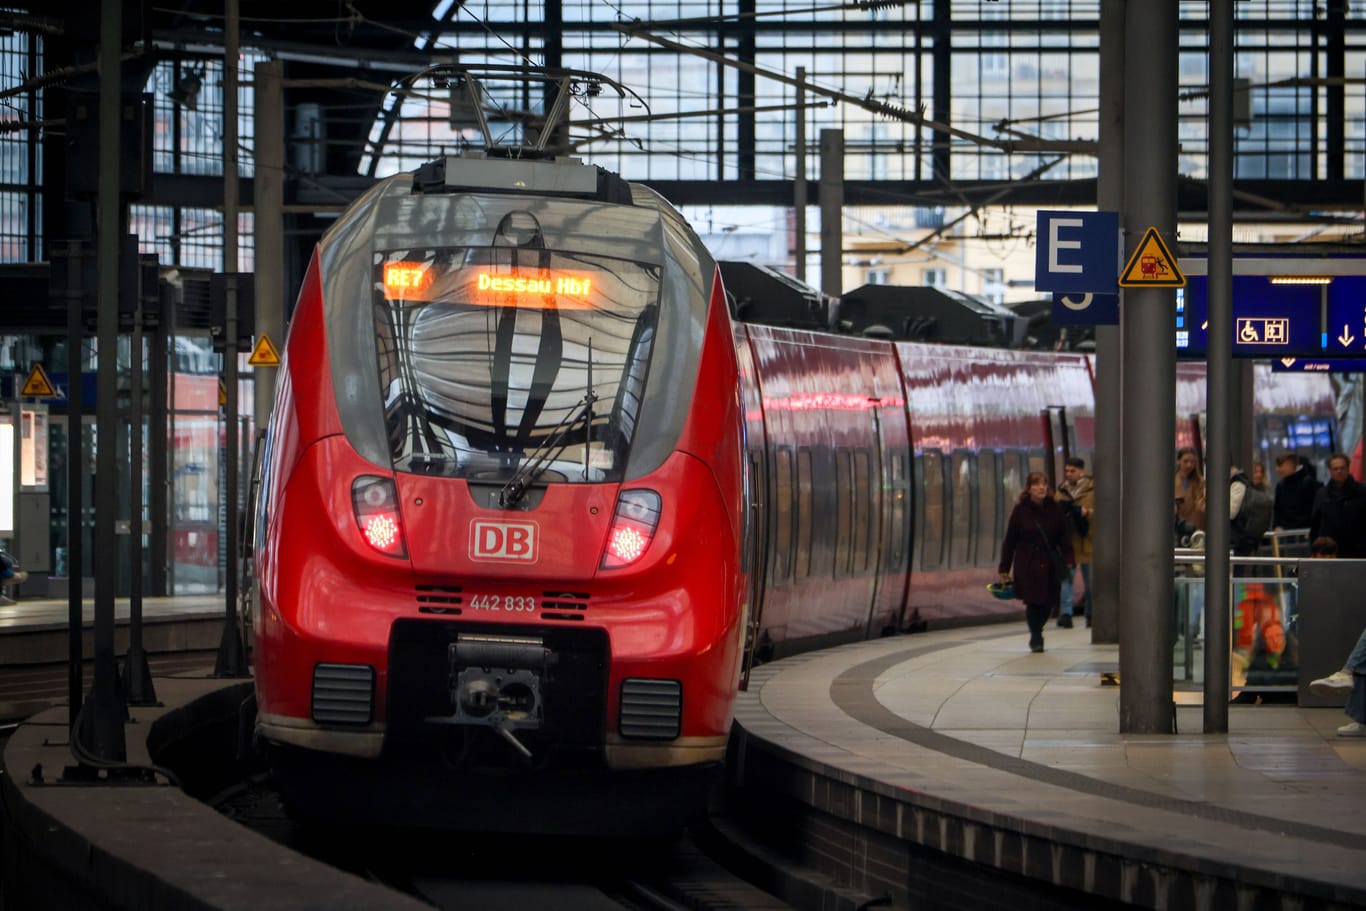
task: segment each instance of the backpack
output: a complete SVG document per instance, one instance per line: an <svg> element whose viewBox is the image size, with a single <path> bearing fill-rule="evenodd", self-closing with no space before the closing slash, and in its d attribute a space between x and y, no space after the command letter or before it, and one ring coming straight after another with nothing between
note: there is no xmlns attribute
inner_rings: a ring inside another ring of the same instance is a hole
<svg viewBox="0 0 1366 911"><path fill-rule="evenodd" d="M1244 479L1245 491L1238 513L1234 521L1234 527L1253 545L1260 544L1263 535L1271 528L1273 513L1273 496L1269 493L1254 487Z"/></svg>
<svg viewBox="0 0 1366 911"><path fill-rule="evenodd" d="M1080 506L1070 499L1063 502L1065 512L1077 537L1085 538L1089 531L1089 519L1082 515Z"/></svg>

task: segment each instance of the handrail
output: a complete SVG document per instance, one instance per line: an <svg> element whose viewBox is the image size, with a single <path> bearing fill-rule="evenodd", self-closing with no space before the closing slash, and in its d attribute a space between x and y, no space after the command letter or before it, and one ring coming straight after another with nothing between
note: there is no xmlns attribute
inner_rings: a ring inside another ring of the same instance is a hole
<svg viewBox="0 0 1366 911"><path fill-rule="evenodd" d="M1264 565L1273 566L1296 565L1301 561L1308 558L1303 556L1285 557L1270 557L1240 556L1230 555L1229 560L1231 566L1253 566ZM1189 565L1203 565L1206 560L1206 554L1202 551L1186 548L1175 548L1174 553L1174 562Z"/></svg>

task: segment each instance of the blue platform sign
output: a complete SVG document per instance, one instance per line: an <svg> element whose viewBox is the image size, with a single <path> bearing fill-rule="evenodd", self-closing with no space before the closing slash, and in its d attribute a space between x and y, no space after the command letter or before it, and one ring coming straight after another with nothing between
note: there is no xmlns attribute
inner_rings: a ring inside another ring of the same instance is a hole
<svg viewBox="0 0 1366 911"><path fill-rule="evenodd" d="M1366 373L1366 359L1348 358L1301 358L1287 357L1274 359L1271 363L1273 372L1322 372L1345 373Z"/></svg>
<svg viewBox="0 0 1366 911"><path fill-rule="evenodd" d="M1187 287L1176 289L1175 343L1178 358L1203 359L1207 351L1207 297L1203 293L1196 295L1192 293L1197 284L1203 291L1205 287L1206 276L1187 276Z"/></svg>
<svg viewBox="0 0 1366 911"><path fill-rule="evenodd" d="M1120 252L1119 243L1119 216L1117 212L1099 212L1040 210L1037 214L1037 232L1035 289L1042 292L1055 292L1074 295L1090 293L1117 294Z"/></svg>
<svg viewBox="0 0 1366 911"><path fill-rule="evenodd" d="M1232 289L1232 356L1242 358L1308 357L1322 361L1329 358L1366 357L1366 276L1334 276L1330 284L1273 284L1267 276L1234 275ZM1201 357L1206 355L1208 332L1208 276L1190 275L1187 288L1177 291L1176 320L1176 344L1178 356Z"/></svg>
<svg viewBox="0 0 1366 911"><path fill-rule="evenodd" d="M1051 315L1053 322L1058 325L1117 325L1119 321L1119 294L1062 294L1056 293L1052 295L1053 305Z"/></svg>
<svg viewBox="0 0 1366 911"><path fill-rule="evenodd" d="M1323 351L1326 355L1340 357L1366 357L1366 276L1337 276L1327 287L1327 313L1323 336Z"/></svg>

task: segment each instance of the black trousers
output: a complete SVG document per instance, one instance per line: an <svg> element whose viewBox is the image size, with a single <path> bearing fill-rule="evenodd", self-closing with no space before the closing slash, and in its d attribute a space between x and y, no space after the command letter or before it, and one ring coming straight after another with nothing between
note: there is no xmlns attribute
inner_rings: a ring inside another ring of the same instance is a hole
<svg viewBox="0 0 1366 911"><path fill-rule="evenodd" d="M1026 619L1030 634L1030 642L1034 643L1042 640L1042 632L1046 625L1052 610L1052 605L1034 605L1026 604Z"/></svg>

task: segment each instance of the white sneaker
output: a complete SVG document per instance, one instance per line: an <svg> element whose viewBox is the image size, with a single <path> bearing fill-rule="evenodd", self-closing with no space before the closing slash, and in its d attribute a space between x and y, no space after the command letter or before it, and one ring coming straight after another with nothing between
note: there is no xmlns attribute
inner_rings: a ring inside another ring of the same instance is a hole
<svg viewBox="0 0 1366 911"><path fill-rule="evenodd" d="M1317 679L1311 682L1310 691L1317 696L1328 698L1344 695L1351 692L1353 685L1353 673L1345 669L1342 669L1326 677Z"/></svg>
<svg viewBox="0 0 1366 911"><path fill-rule="evenodd" d="M1353 721L1338 728L1337 729L1337 736L1342 737L1366 737L1366 724Z"/></svg>

